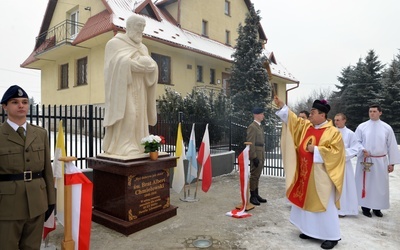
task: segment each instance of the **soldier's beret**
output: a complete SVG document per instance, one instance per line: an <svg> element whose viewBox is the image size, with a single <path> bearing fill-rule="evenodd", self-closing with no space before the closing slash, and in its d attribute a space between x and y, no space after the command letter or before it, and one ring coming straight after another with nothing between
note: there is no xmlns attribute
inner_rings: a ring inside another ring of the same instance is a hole
<svg viewBox="0 0 400 250"><path fill-rule="evenodd" d="M26 92L20 87L18 85L14 85L10 87L9 87L5 93L4 94L1 100L1 104L7 104L8 101L13 98L28 98L28 96Z"/></svg>

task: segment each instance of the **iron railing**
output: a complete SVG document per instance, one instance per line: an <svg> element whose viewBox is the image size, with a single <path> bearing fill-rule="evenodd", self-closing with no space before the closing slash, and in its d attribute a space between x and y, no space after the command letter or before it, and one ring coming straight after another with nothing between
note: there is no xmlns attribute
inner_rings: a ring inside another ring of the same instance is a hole
<svg viewBox="0 0 400 250"><path fill-rule="evenodd" d="M68 44L72 43L80 31L84 24L78 22L74 22L68 19L45 31L39 35L36 39L36 53L40 54L41 53L56 46L64 44Z"/></svg>
<svg viewBox="0 0 400 250"><path fill-rule="evenodd" d="M63 121L65 147L67 155L74 156L78 158L75 164L79 169L87 169L87 157L94 157L98 154L102 153L102 140L105 131L103 127L104 108L99 106L90 105L72 106L59 106L31 105L27 120L29 123L43 127L49 132L49 142L50 143L52 155L56 146L56 140L59 121ZM211 154L216 154L233 150L235 153L235 169L237 166L237 157L244 148L244 141L248 124L244 125L239 121L232 118L216 123L209 122L209 129ZM279 146L280 140L280 128L265 133L266 149L266 159L262 174L278 176L284 176ZM164 120L159 118L156 126L149 128L150 133L164 136L166 140L166 144L162 145L161 150L175 156L176 135L178 124L178 120ZM205 131L206 122L197 120L193 118L181 119L182 133L183 133L184 143L187 147L193 123L195 124L196 146L198 151ZM0 114L0 118L1 122L5 122L7 115L5 111L1 107Z"/></svg>

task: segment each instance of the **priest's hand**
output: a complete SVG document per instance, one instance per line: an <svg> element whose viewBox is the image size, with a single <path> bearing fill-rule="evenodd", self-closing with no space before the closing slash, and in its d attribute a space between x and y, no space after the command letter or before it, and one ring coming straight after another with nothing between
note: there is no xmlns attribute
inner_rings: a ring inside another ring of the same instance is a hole
<svg viewBox="0 0 400 250"><path fill-rule="evenodd" d="M394 166L395 165L391 164L389 165L388 166L388 172L390 173L394 171Z"/></svg>
<svg viewBox="0 0 400 250"><path fill-rule="evenodd" d="M279 98L276 94L274 97L274 103L280 108L282 108L284 105L283 101L279 99Z"/></svg>

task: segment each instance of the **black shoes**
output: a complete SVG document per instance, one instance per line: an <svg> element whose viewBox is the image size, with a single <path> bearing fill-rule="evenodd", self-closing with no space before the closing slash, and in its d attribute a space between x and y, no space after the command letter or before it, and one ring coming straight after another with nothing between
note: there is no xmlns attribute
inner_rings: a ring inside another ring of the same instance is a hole
<svg viewBox="0 0 400 250"><path fill-rule="evenodd" d="M371 218L372 216L371 212L369 211L364 211L362 212L364 216Z"/></svg>
<svg viewBox="0 0 400 250"><path fill-rule="evenodd" d="M360 207L362 208L362 212L364 216L368 217L372 217L372 215L370 209L365 207Z"/></svg>
<svg viewBox="0 0 400 250"><path fill-rule="evenodd" d="M298 236L302 239L315 239L305 234L302 233Z"/></svg>
<svg viewBox="0 0 400 250"><path fill-rule="evenodd" d="M328 240L324 241L321 245L321 248L326 249L331 249L335 247L337 245L338 241L333 241Z"/></svg>
<svg viewBox="0 0 400 250"><path fill-rule="evenodd" d="M257 198L256 196L251 196L250 199L250 203L252 203L254 205L259 206L260 204L260 203Z"/></svg>
<svg viewBox="0 0 400 250"><path fill-rule="evenodd" d="M362 212L364 216L368 217L372 217L371 210L371 209L364 207L360 207L362 208ZM375 216L379 217L383 217L383 215L381 211L379 210L375 210L374 208L373 212Z"/></svg>
<svg viewBox="0 0 400 250"><path fill-rule="evenodd" d="M259 203L266 203L267 201L267 200L261 197L261 195L260 197L258 193L258 189L257 187L254 191L250 191L251 195L250 199L250 203L252 203L252 204L257 206L262 205Z"/></svg>
<svg viewBox="0 0 400 250"><path fill-rule="evenodd" d="M378 217L383 217L383 215L381 211L379 210L373 210L373 213Z"/></svg>
<svg viewBox="0 0 400 250"><path fill-rule="evenodd" d="M267 200L263 198L260 196L259 197L258 188L256 188L254 192L254 194L256 197L258 201L258 202L262 203L266 203L267 201Z"/></svg>
<svg viewBox="0 0 400 250"><path fill-rule="evenodd" d="M337 245L338 241L339 240L335 241L328 240L324 241L321 245L321 248L326 249L331 249L335 247ZM312 237L302 233L298 236L302 239L316 239Z"/></svg>

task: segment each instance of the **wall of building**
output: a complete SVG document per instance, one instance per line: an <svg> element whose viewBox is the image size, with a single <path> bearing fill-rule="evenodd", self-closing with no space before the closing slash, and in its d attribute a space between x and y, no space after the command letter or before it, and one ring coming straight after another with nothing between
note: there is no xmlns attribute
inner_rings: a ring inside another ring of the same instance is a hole
<svg viewBox="0 0 400 250"><path fill-rule="evenodd" d="M208 38L215 40L225 44L225 31L229 29L232 38L230 39L231 45L234 45L238 36L237 29L240 22L243 24L248 11L244 1L242 0L230 0L230 7L231 12L230 16L225 14L225 0L204 0L200 1L181 1L181 24L182 28L193 31L198 34L202 34L202 21L204 20L208 22Z"/></svg>

